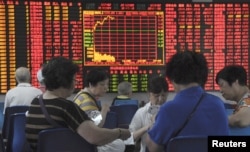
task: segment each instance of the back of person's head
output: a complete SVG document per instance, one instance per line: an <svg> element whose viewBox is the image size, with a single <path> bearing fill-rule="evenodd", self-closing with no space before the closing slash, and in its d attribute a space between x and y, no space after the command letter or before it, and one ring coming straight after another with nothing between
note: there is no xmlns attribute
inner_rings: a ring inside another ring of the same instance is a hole
<svg viewBox="0 0 250 152"><path fill-rule="evenodd" d="M166 67L166 75L169 79L177 84L182 84L184 85L192 83L197 83L201 85L202 86L204 86L207 80L208 72L207 62L203 54L198 52L190 51L180 51L173 55L170 60L167 64Z"/></svg>
<svg viewBox="0 0 250 152"><path fill-rule="evenodd" d="M165 78L161 76L157 76L152 78L151 79L148 86L148 92L154 93L155 94L159 94L161 91L166 92L168 91L169 87L167 82Z"/></svg>
<svg viewBox="0 0 250 152"><path fill-rule="evenodd" d="M216 78L216 83L218 84L219 79L222 79L228 82L229 85L231 86L233 82L236 82L234 81L238 80L238 83L243 86L246 85L247 85L247 73L243 66L239 65L228 65L230 66L226 66L217 73Z"/></svg>
<svg viewBox="0 0 250 152"><path fill-rule="evenodd" d="M130 82L124 81L118 84L118 94L121 95L129 95L129 97L132 93L132 84Z"/></svg>
<svg viewBox="0 0 250 152"><path fill-rule="evenodd" d="M16 69L15 76L18 83L30 83L30 80L31 78L29 69L25 67L20 67Z"/></svg>
<svg viewBox="0 0 250 152"><path fill-rule="evenodd" d="M79 67L69 59L67 59L63 57L53 57L42 69L42 74L44 78L44 82L47 90L52 91L61 87L68 89L72 87L72 82L75 81L74 78L75 74L79 71Z"/></svg>
<svg viewBox="0 0 250 152"><path fill-rule="evenodd" d="M109 79L109 75L108 74L104 69L98 68L94 68L92 69L88 72L84 78L85 80L85 85L86 87L90 87L90 85L92 86L96 86L98 82L99 82Z"/></svg>

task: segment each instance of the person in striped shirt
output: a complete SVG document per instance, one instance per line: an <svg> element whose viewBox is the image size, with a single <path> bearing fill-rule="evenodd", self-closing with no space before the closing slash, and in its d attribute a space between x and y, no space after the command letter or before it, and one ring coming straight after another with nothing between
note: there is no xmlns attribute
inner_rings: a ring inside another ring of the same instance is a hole
<svg viewBox="0 0 250 152"><path fill-rule="evenodd" d="M91 144L96 145L103 145L108 143L116 139L126 139L131 136L129 131L126 129L122 129L118 128L114 129L109 129L101 128L95 125L93 121L89 118L87 114L83 111L73 102L66 99L72 95L76 81L76 74L79 70L79 67L72 61L63 57L54 57L43 67L42 72L44 79L46 90L42 96L42 100L48 113L53 120L62 127L66 127L71 129L77 133L81 136L87 141ZM34 152L37 148L38 136L39 132L45 129L54 128L54 126L47 121L39 103L39 99L35 98L32 102L29 110L26 114L26 125L25 129L26 135L27 140L31 147Z"/></svg>

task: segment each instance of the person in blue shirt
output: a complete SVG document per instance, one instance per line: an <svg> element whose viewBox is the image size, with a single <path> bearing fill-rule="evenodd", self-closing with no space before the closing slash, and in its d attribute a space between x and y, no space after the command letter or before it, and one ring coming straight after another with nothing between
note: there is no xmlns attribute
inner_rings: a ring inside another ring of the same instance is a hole
<svg viewBox="0 0 250 152"><path fill-rule="evenodd" d="M166 66L166 76L171 82L173 86L176 93L175 97L171 100L163 104L160 109L156 117L155 122L151 129L148 131L148 135L146 140L146 144L149 151L158 152L167 150L167 145L170 139L177 136L188 136L192 135L196 136L223 135L228 135L229 133L228 121L224 107L223 101L218 97L211 94L206 93L203 88L207 80L208 73L208 69L206 60L203 54L195 52L189 51L181 51L183 52L178 52L174 55L170 59ZM192 112L193 111L192 117L187 121L186 121Z"/></svg>

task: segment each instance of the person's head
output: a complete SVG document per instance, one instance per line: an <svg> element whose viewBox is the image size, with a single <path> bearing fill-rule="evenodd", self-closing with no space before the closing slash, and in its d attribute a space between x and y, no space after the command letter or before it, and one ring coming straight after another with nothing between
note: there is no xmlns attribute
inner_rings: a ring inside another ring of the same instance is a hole
<svg viewBox="0 0 250 152"><path fill-rule="evenodd" d="M18 83L30 83L30 80L31 78L29 69L25 67L20 67L16 69L15 76Z"/></svg>
<svg viewBox="0 0 250 152"><path fill-rule="evenodd" d="M108 91L109 83L109 77L108 73L104 70L100 68L93 68L95 69L91 69L84 78L85 80L85 87L87 87L91 92L94 96L98 97L102 96Z"/></svg>
<svg viewBox="0 0 250 152"><path fill-rule="evenodd" d="M165 78L160 76L156 76L158 77L154 77L150 80L148 88L149 95L149 99L152 105L161 105L166 101L167 97L168 90L169 88L168 89L168 84Z"/></svg>
<svg viewBox="0 0 250 152"><path fill-rule="evenodd" d="M124 81L122 83L121 81L118 85L118 95L122 95L129 96L129 98L132 94L132 84L130 82Z"/></svg>
<svg viewBox="0 0 250 152"><path fill-rule="evenodd" d="M230 100L236 101L240 99L242 97L238 97L239 95L238 91L239 92L240 92L242 87L244 89L246 88L247 90L247 73L243 66L237 65L228 65L230 66L226 66L217 73L216 78L216 83L219 85L222 95L225 99Z"/></svg>
<svg viewBox="0 0 250 152"><path fill-rule="evenodd" d="M197 84L203 86L204 86L207 80L208 72L207 62L203 54L201 53L190 51L182 51L175 54L174 54L166 65L166 75L169 79L174 85L174 87L176 87L175 84L182 85ZM179 91L178 88L174 88L176 89L174 90Z"/></svg>
<svg viewBox="0 0 250 152"><path fill-rule="evenodd" d="M69 95L71 95L73 93L75 84L75 78L76 74L79 70L79 67L74 63L70 60L63 57L53 57L42 69L42 74L44 78L44 82L46 87L46 90L53 91L60 88L68 90Z"/></svg>
<svg viewBox="0 0 250 152"><path fill-rule="evenodd" d="M37 72L37 79L40 84L41 85L45 85L44 82L44 78L42 74L42 69L39 69Z"/></svg>

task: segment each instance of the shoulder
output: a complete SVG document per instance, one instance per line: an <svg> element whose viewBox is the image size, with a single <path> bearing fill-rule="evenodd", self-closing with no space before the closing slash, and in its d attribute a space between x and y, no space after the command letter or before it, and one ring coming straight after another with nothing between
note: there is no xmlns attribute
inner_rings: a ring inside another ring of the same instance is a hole
<svg viewBox="0 0 250 152"><path fill-rule="evenodd" d="M148 103L144 106L139 108L136 113L141 114L142 114L146 113L150 105L150 103Z"/></svg>
<svg viewBox="0 0 250 152"><path fill-rule="evenodd" d="M205 93L205 97L212 98L218 100L222 100L222 99L214 94L206 92Z"/></svg>
<svg viewBox="0 0 250 152"><path fill-rule="evenodd" d="M16 91L18 91L19 88L18 87L14 87L14 88L9 89L6 94L10 94Z"/></svg>
<svg viewBox="0 0 250 152"><path fill-rule="evenodd" d="M224 103L224 101L219 97L210 93L205 93L204 99L208 102L213 103L211 102L215 103L219 103L217 104Z"/></svg>
<svg viewBox="0 0 250 152"><path fill-rule="evenodd" d="M11 88L10 91L9 89L5 95L5 98L7 98L15 96L16 93L20 91L17 87L13 87L15 88Z"/></svg>
<svg viewBox="0 0 250 152"><path fill-rule="evenodd" d="M242 101L244 105L248 105L246 106L250 107L250 95L246 96L245 96Z"/></svg>
<svg viewBox="0 0 250 152"><path fill-rule="evenodd" d="M65 112L70 113L74 113L75 110L79 108L75 103L69 100L61 98L58 98L54 99L44 100L44 103L47 108L47 106L50 107L52 109L56 109L57 112L58 110L62 112L63 113ZM35 102L39 104L39 102L37 98Z"/></svg>
<svg viewBox="0 0 250 152"><path fill-rule="evenodd" d="M31 87L31 89L39 93L43 93L42 92L39 88L33 87Z"/></svg>
<svg viewBox="0 0 250 152"><path fill-rule="evenodd" d="M84 92L80 91L82 92L77 93L73 100L74 101L80 101L89 100L93 100L89 94L85 92Z"/></svg>

